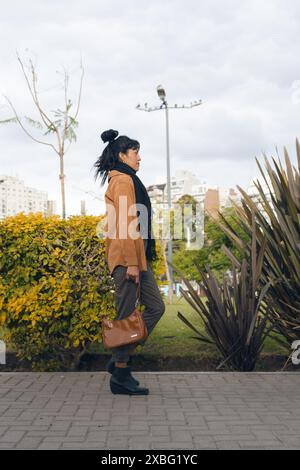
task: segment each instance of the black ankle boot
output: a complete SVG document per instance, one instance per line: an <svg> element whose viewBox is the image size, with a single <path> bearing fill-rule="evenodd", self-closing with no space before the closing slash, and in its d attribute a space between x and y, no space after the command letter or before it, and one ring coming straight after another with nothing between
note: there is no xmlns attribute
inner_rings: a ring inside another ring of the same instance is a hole
<svg viewBox="0 0 300 470"><path fill-rule="evenodd" d="M111 357L107 364L106 369L110 374L112 374L115 368L115 362ZM132 376L131 369L130 370L130 375L132 380L137 386L139 385L139 381ZM132 361L132 356L130 356L130 358L127 364L128 364L129 367L131 367Z"/></svg>
<svg viewBox="0 0 300 470"><path fill-rule="evenodd" d="M132 381L130 374L130 367L128 366L124 368L119 367L115 367L115 368L110 379L110 388L112 393L115 394L142 395L149 395L149 388L139 387Z"/></svg>

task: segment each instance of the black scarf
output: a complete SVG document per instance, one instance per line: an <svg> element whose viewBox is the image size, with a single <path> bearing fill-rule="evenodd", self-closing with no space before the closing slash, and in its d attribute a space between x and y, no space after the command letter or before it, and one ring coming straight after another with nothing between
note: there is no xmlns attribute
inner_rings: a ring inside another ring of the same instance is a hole
<svg viewBox="0 0 300 470"><path fill-rule="evenodd" d="M148 223L148 240L146 252L146 258L149 260L157 260L157 255L155 245L155 237L152 238L152 211L151 202L147 190L142 182L136 174L136 170L135 170L124 162L118 161L112 169L125 173L131 176L134 184L135 189L136 203L142 204L147 207ZM144 234L146 230L146 224L143 223L143 218L139 217L139 221L142 234ZM138 215L140 216L140 211L138 211Z"/></svg>

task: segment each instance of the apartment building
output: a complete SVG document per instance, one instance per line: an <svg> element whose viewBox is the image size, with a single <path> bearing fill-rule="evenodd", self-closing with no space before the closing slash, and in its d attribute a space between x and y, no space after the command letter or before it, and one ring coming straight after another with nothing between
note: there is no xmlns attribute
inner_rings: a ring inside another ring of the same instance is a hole
<svg viewBox="0 0 300 470"><path fill-rule="evenodd" d="M35 188L25 186L24 181L16 177L4 175L0 175L0 220L6 217L15 215L20 212L27 214L30 212L41 212L47 215L47 192L39 190Z"/></svg>

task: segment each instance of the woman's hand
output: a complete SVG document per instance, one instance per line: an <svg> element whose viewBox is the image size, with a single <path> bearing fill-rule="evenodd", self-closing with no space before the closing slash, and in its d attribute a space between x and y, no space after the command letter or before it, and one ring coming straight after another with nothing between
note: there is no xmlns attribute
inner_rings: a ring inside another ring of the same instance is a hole
<svg viewBox="0 0 300 470"><path fill-rule="evenodd" d="M137 266L128 266L127 268L126 275L126 279L132 280L136 283L139 283L139 267Z"/></svg>

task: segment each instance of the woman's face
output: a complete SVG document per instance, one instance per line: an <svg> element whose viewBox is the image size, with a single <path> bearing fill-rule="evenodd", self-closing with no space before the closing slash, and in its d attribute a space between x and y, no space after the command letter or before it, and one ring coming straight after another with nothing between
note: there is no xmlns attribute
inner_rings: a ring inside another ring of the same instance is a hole
<svg viewBox="0 0 300 470"><path fill-rule="evenodd" d="M120 152L119 155L120 160L127 164L131 167L136 171L138 171L140 166L140 163L139 163L141 159L139 154L139 150L130 149L125 153L127 154Z"/></svg>

